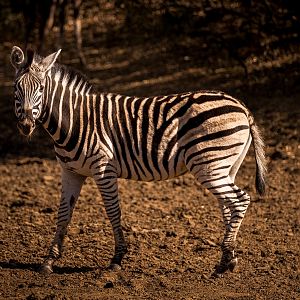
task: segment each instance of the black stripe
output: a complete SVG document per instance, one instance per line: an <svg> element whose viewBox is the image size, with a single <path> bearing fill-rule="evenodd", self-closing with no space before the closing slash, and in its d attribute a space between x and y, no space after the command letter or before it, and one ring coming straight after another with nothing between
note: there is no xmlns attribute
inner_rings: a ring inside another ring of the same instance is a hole
<svg viewBox="0 0 300 300"><path fill-rule="evenodd" d="M92 137L94 133L95 123L93 109L93 96L91 95L87 98L86 96L86 102L89 101L89 107L90 115L88 120L89 130L89 134L86 140L87 144L87 148L89 149L91 148L90 145Z"/></svg>
<svg viewBox="0 0 300 300"><path fill-rule="evenodd" d="M109 99L107 95L103 95L103 109L102 114L100 117L104 118L103 119L104 130L111 141L113 146L113 149L111 149L113 152L118 163L120 164L121 160L121 158L120 154L117 150L117 145L115 137L112 132L114 129L114 127L110 127L109 120L112 120L112 123L115 124L117 123L115 106L112 105L112 108L111 115L108 115L108 102L113 102ZM100 134L100 141L105 140L103 135L102 134L101 130L97 132ZM109 145L106 146L110 149ZM120 167L121 169L121 164Z"/></svg>
<svg viewBox="0 0 300 300"><path fill-rule="evenodd" d="M103 128L106 134L109 138L114 146L116 145L115 138L112 132L113 128L110 125L109 120L113 119L113 123L115 123L116 119L115 120L116 115L116 111L114 111L114 107L112 105L112 108L111 115L107 114L109 113L108 109L110 100L107 95L103 95L102 102L103 103L102 107L102 111L98 117L102 118L104 128ZM101 130L98 131L101 141L105 141L105 139ZM120 162L120 157L118 152L113 149L112 149L117 158L118 162ZM108 144L106 145L109 149L110 148ZM98 124L101 124L100 120Z"/></svg>
<svg viewBox="0 0 300 300"><path fill-rule="evenodd" d="M209 183L215 181L216 181L227 178L229 176L225 175L227 176L223 176L216 178L209 179L202 182L200 183L203 184Z"/></svg>
<svg viewBox="0 0 300 300"><path fill-rule="evenodd" d="M188 149L202 142L210 141L228 136L229 136L237 132L244 130L249 129L249 126L247 125L241 125L228 129L219 131L209 134L202 136L190 142L183 147L186 149Z"/></svg>
<svg viewBox="0 0 300 300"><path fill-rule="evenodd" d="M217 196L218 195L222 195L231 194L235 193L237 196L236 195L237 199L238 199L244 196L246 194L245 192L241 193L243 194L237 195L237 192L233 190L229 190L231 191L218 192L216 193L212 191L213 194ZM228 197L229 199L233 199L229 196Z"/></svg>
<svg viewBox="0 0 300 300"><path fill-rule="evenodd" d="M91 150L90 154L86 154L83 161L81 166L83 167L88 159L94 156L100 152L100 151L98 148L96 153L94 153L94 150L97 144L97 140L95 137L93 143L94 144L90 145L90 141L92 134L93 136L93 130L91 133L91 130L89 135L90 137L87 146L89 152Z"/></svg>
<svg viewBox="0 0 300 300"><path fill-rule="evenodd" d="M91 169L93 165L97 164L102 161L103 157L99 157L101 158L97 158L91 162L90 167ZM97 166L98 168L98 165Z"/></svg>
<svg viewBox="0 0 300 300"><path fill-rule="evenodd" d="M126 108L129 120L131 132L131 137L133 140L133 145L135 148L137 155L139 155L138 140L138 133L137 126L138 114L137 109L138 111L138 105L140 104L141 100L139 99L134 103L133 112L132 114L132 104L134 100L133 96L127 99L127 106Z"/></svg>
<svg viewBox="0 0 300 300"><path fill-rule="evenodd" d="M235 185L232 183L228 184L224 184L217 186L208 187L207 189L209 190L214 189L226 187L228 186L232 187Z"/></svg>
<svg viewBox="0 0 300 300"><path fill-rule="evenodd" d="M240 146L244 144L243 142L239 142L241 143L236 143L231 145L221 146L219 146L207 147L199 151L196 151L191 154L190 155L186 157L185 162L187 166L192 158L193 159L195 156L199 156L203 154L208 152L219 151L229 150L229 149Z"/></svg>
<svg viewBox="0 0 300 300"><path fill-rule="evenodd" d="M51 135L54 135L57 130L58 125L59 113L60 96L62 92L62 85L59 83L62 81L64 74L64 72L61 72L59 73L60 77L58 81L58 85L57 87L56 94L53 100L53 105L52 112L51 112L49 124L47 129ZM53 84L51 92L50 97L53 95L56 84L54 80L53 79L52 84ZM50 102L49 105L51 105Z"/></svg>
<svg viewBox="0 0 300 300"><path fill-rule="evenodd" d="M245 194L237 196L223 197L215 197L218 199L225 200L227 199L232 200L236 200L234 199L238 200L246 195L246 192Z"/></svg>
<svg viewBox="0 0 300 300"><path fill-rule="evenodd" d="M121 170L122 168L121 160L125 165L125 167L127 171L127 177L125 178L131 178L132 176L130 165L126 158L126 148L124 142L124 140L121 133L121 127L127 126L126 125L125 116L121 113L119 113L118 118L117 117L117 106L119 106L119 111L120 111L120 107L119 103L123 103L121 102L117 102L115 98L117 97L114 95L111 100L113 116L112 116L114 121L113 123L115 132L116 134L116 138L117 138L115 146L115 151L117 154L119 150L122 153L119 153L120 161L119 159ZM118 143L119 147L116 147Z"/></svg>
<svg viewBox="0 0 300 300"><path fill-rule="evenodd" d="M200 165L207 165L213 162L215 162L227 159L228 158L236 155L239 153L234 153L232 154L220 157L216 157L216 158L205 161L199 162L199 163L197 162L193 163L190 169L191 173L193 169L193 168Z"/></svg>
<svg viewBox="0 0 300 300"><path fill-rule="evenodd" d="M232 166L230 165L225 165L227 166L223 166L213 169L213 171L217 170L226 169Z"/></svg>
<svg viewBox="0 0 300 300"><path fill-rule="evenodd" d="M73 160L69 157L63 156L57 153L57 151L55 151L55 154L57 158L61 161L65 163L70 162ZM59 148L59 145L55 144L55 147Z"/></svg>
<svg viewBox="0 0 300 300"><path fill-rule="evenodd" d="M60 149L62 148L68 152L71 152L76 146L79 139L80 129L80 106L82 99L82 98L79 94L78 98L77 107L78 108L73 110L73 124L70 138L66 145L63 147L59 145L56 142L56 147ZM75 101L75 95L74 93L74 97L73 101ZM68 124L67 128L69 128L70 124ZM56 104L54 105L58 105L60 104ZM81 101L80 100L81 97Z"/></svg>
<svg viewBox="0 0 300 300"><path fill-rule="evenodd" d="M191 130L197 127L199 127L203 123L211 118L215 117L219 117L225 114L234 113L241 113L245 114L245 110L239 107L235 106L227 105L228 106L224 106L211 109L200 113L196 116L189 119L187 123L182 126L178 133L178 140Z"/></svg>
<svg viewBox="0 0 300 300"><path fill-rule="evenodd" d="M120 100L119 98L119 115L122 121L122 123L120 127L120 131L122 131L124 135L124 137L122 134L121 138L125 141L126 147L128 151L131 162L129 165L133 168L134 173L137 175L137 179L139 180L141 179L140 175L140 171L141 172L145 175L141 165L137 159L134 153L133 148L136 146L131 142L133 142L132 137L130 133L131 129L131 125L129 124L129 128L125 117L131 115L130 111L126 110L125 111L124 103L125 99L121 98ZM124 157L127 161L126 155L124 151ZM130 123L130 119L128 117L128 122ZM128 108L127 105L126 108Z"/></svg>
<svg viewBox="0 0 300 300"><path fill-rule="evenodd" d="M141 140L142 142L141 148L142 154L143 163L146 169L150 171L148 172L152 173L150 170L151 170L148 159L147 155L148 151L148 144L147 146L148 139L149 119L149 108L152 102L151 99L144 99L143 102L145 102L141 109L141 107L140 106L138 113L140 113L141 112L143 116L142 119L141 130L140 134L142 134Z"/></svg>
<svg viewBox="0 0 300 300"><path fill-rule="evenodd" d="M59 212L59 216L66 214L68 211L69 213L69 207L68 207L64 209L60 209Z"/></svg>
<svg viewBox="0 0 300 300"><path fill-rule="evenodd" d="M67 136L70 126L70 120L71 122L70 115L70 109L73 109L74 112L74 110L73 107L70 108L69 98L72 91L69 92L69 90L66 86L66 90L64 96L62 100L63 101L62 106L62 121L60 130L60 134L58 140L55 142L58 144L63 144ZM74 101L74 95L72 95L72 101Z"/></svg>
<svg viewBox="0 0 300 300"><path fill-rule="evenodd" d="M80 143L79 145L76 153L72 160L75 161L77 161L82 153L83 148L86 141L86 135L89 124L88 123L89 120L88 119L87 109L86 105L83 105L82 120L83 118L81 126L82 128L82 133ZM83 96L82 98L82 101L86 101L86 98L85 100ZM80 111L79 109L79 113L80 115ZM76 141L79 142L79 140Z"/></svg>

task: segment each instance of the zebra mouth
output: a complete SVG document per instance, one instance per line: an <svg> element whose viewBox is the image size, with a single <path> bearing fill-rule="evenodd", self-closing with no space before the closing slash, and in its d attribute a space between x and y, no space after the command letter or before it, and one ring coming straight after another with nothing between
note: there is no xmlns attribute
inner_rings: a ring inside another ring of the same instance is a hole
<svg viewBox="0 0 300 300"><path fill-rule="evenodd" d="M32 120L26 119L23 120L18 122L17 125L18 128L20 133L25 136L30 136L35 128L35 124Z"/></svg>

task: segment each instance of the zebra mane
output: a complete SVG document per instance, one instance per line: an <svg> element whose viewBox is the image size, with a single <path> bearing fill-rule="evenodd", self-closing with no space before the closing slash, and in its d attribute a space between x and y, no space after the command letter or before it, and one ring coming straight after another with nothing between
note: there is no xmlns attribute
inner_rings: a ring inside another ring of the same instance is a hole
<svg viewBox="0 0 300 300"><path fill-rule="evenodd" d="M69 82L70 82L76 77L79 82L81 80L86 83L87 87L89 87L91 92L94 91L94 87L93 86L89 81L88 77L82 73L82 72L75 68L63 64L57 63L55 63L52 68L52 71L53 69L54 73L59 72L63 75L67 75L68 77Z"/></svg>

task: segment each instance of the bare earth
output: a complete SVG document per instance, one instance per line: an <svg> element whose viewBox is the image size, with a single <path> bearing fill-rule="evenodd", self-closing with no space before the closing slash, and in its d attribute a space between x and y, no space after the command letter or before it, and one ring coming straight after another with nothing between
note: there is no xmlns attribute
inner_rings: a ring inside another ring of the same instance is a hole
<svg viewBox="0 0 300 300"><path fill-rule="evenodd" d="M9 65L8 57L12 44L1 45L0 93L0 221L0 299L229 299L300 299L300 185L300 148L299 144L300 112L299 90L290 89L288 84L283 85L283 77L288 78L289 71L277 81L276 69L267 76L252 77L246 86L242 70L237 66L231 65L212 68L212 62L208 60L206 65L199 67L186 58L174 59L167 49L157 53L146 44L135 47L113 47L97 56L86 50L87 60L91 62L87 73L100 90L129 94L148 95L212 88L228 91L233 95L243 98L252 111L265 136L269 160L268 191L266 198L257 198L254 187L255 165L251 149L237 177L237 183L251 195L252 201L239 233L237 251L239 263L235 271L217 279L209 278L220 257L219 245L223 234L223 227L217 201L189 175L163 182L146 183L120 180L120 192L124 228L129 245L129 252L124 260L123 271L108 273L105 269L113 253L113 242L111 230L97 188L91 179L87 180L76 207L65 245L63 257L57 262L52 275L43 278L36 270L46 254L55 230L56 212L59 204L60 186L60 169L54 157L49 139L40 129L30 141L18 135L13 114L12 81L13 71ZM62 54L62 61L70 63L71 51ZM272 73L274 78L268 77Z"/></svg>

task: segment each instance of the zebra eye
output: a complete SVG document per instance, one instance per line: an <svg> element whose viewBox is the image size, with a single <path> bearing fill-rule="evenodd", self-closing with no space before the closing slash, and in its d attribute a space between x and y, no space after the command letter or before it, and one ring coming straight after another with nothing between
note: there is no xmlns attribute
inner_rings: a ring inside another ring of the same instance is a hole
<svg viewBox="0 0 300 300"><path fill-rule="evenodd" d="M44 86L42 84L39 88L39 92L41 92L42 93L44 89Z"/></svg>

